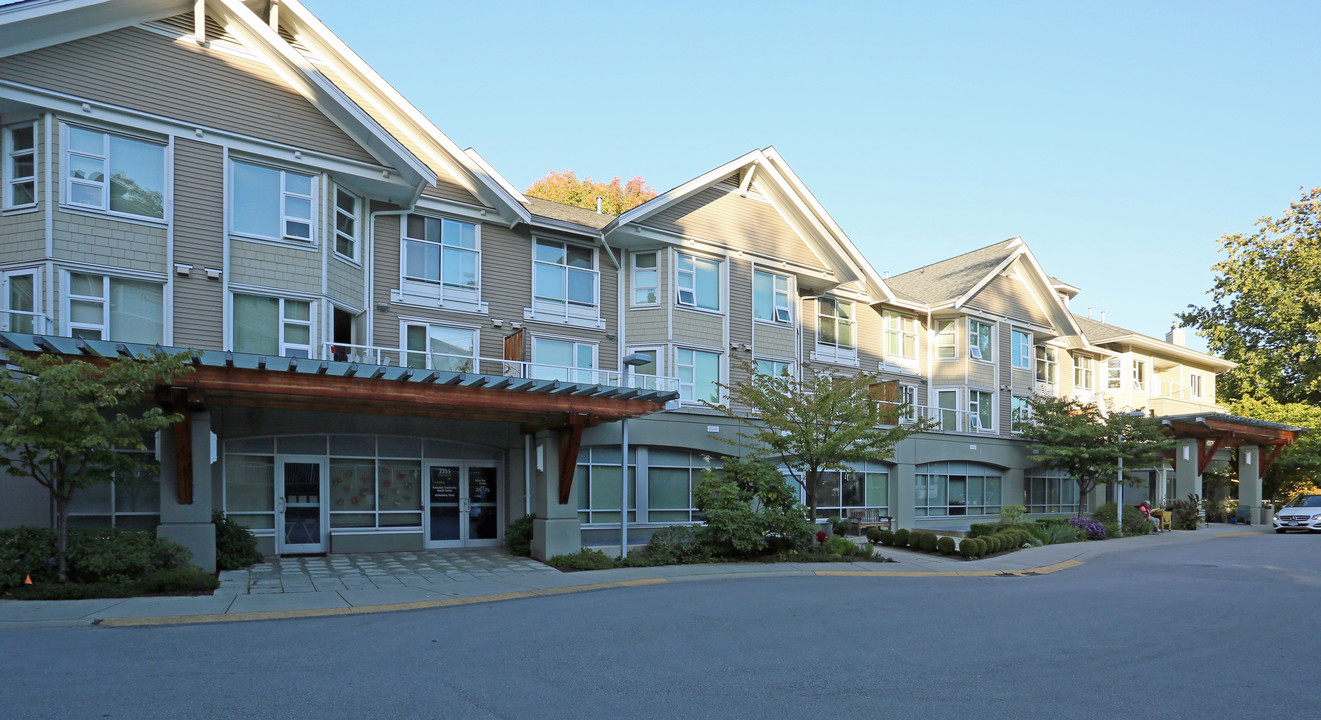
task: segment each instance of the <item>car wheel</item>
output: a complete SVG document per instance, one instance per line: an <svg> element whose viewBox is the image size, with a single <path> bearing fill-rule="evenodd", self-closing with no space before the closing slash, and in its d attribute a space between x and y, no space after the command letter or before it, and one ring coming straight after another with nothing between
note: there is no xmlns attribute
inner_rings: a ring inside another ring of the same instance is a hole
<svg viewBox="0 0 1321 720"><path fill-rule="evenodd" d="M1282 528L1278 528L1274 531L1278 534L1283 534L1287 531L1286 530Z"/></svg>

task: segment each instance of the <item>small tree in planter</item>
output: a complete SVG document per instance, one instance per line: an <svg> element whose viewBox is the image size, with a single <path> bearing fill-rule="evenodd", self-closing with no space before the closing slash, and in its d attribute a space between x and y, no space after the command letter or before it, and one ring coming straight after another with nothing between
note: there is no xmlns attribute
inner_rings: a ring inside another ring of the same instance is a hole
<svg viewBox="0 0 1321 720"><path fill-rule="evenodd" d="M7 366L0 366L0 468L12 476L32 478L48 490L55 512L57 579L67 583L69 502L77 490L148 469L153 465L144 439L179 419L157 407L145 407L155 387L193 369L186 364L187 354L170 355L156 350L150 360L118 358L92 362L49 354L37 355L10 354Z"/></svg>

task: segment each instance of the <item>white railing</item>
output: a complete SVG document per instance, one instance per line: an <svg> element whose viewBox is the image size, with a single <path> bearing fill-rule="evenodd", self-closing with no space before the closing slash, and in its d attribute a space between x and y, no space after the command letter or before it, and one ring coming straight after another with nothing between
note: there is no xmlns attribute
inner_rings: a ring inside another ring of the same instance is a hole
<svg viewBox="0 0 1321 720"><path fill-rule="evenodd" d="M1204 398L1194 395L1190 385L1179 384L1167 381L1161 381L1159 389L1159 397L1183 400L1194 402L1199 402L1204 400Z"/></svg>
<svg viewBox="0 0 1321 720"><path fill-rule="evenodd" d="M0 332L10 332L43 335L54 334L54 321L43 313L13 310L0 310Z"/></svg>
<svg viewBox="0 0 1321 720"><path fill-rule="evenodd" d="M481 357L338 343L324 343L323 354L325 359L389 366L409 367L419 369L471 373L599 385L623 386L623 375L620 371L582 368ZM630 373L628 386L645 390L678 391L678 378Z"/></svg>
<svg viewBox="0 0 1321 720"><path fill-rule="evenodd" d="M910 416L914 418L926 419L934 422L933 431L938 432L967 433L990 433L996 430L992 427L984 427L978 413L964 410L951 409L929 406L919 406L915 405L910 407Z"/></svg>

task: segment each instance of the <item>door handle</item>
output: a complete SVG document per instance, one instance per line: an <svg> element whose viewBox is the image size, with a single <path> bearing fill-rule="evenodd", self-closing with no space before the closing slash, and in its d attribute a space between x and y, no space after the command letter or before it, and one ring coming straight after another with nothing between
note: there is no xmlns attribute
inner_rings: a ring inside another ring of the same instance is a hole
<svg viewBox="0 0 1321 720"><path fill-rule="evenodd" d="M284 513L286 509L286 504L285 506L286 501L284 497L280 497L278 500L278 510L280 513Z"/></svg>

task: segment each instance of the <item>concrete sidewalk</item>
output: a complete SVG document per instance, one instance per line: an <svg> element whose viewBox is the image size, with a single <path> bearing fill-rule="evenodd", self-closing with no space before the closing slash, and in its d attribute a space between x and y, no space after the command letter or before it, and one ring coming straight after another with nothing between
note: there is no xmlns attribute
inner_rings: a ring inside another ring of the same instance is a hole
<svg viewBox="0 0 1321 720"><path fill-rule="evenodd" d="M0 629L54 626L91 626L115 627L311 617L430 608L650 584L760 576L958 577L1003 575L1026 576L1059 572L1105 554L1264 532L1256 527L1215 525L1205 528L1114 540L1044 546L975 561L882 547L882 554L897 562L702 564L565 573L497 549L443 553L401 553L320 558L282 558L242 571L222 573L222 587L211 596L55 601L0 601Z"/></svg>

